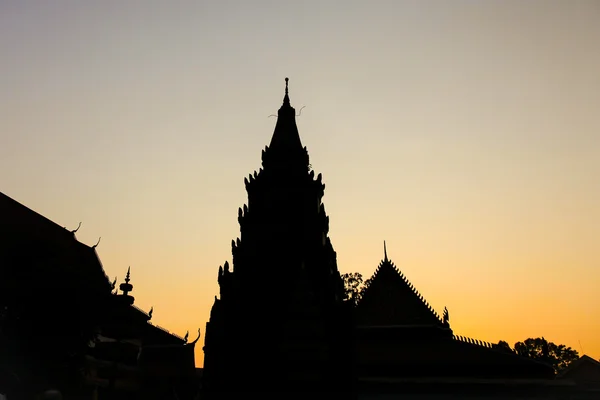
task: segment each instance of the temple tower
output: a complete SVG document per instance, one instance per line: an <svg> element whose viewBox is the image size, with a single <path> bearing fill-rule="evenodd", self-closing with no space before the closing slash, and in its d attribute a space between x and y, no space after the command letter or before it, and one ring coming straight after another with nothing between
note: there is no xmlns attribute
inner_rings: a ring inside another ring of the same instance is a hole
<svg viewBox="0 0 600 400"><path fill-rule="evenodd" d="M289 391L337 390L347 385L351 354L348 342L351 330L350 312L343 300L343 283L337 268L336 255L328 236L329 220L322 201L325 186L320 175L311 170L307 149L302 145L295 119L295 111L290 103L287 77L285 94L270 145L262 151L262 168L244 179L249 202L238 210L241 237L232 241L232 266L227 261L218 271L220 298L216 297L206 329L204 377L206 390L214 392L223 392L230 388L252 392Z"/></svg>

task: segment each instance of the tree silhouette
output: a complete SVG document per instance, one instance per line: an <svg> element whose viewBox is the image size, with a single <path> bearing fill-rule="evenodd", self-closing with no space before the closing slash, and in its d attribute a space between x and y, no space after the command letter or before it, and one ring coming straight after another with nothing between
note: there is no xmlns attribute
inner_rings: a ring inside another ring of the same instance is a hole
<svg viewBox="0 0 600 400"><path fill-rule="evenodd" d="M509 344L505 341L499 341L495 346L496 349L501 350L512 353L513 351Z"/></svg>
<svg viewBox="0 0 600 400"><path fill-rule="evenodd" d="M371 281L371 278L364 280L362 274L357 272L352 273L348 273L342 274L342 278L344 283L344 290L345 300L350 301L354 305L356 305L364 293Z"/></svg>
<svg viewBox="0 0 600 400"><path fill-rule="evenodd" d="M577 351L562 344L558 345L552 342L548 342L544 337L539 338L529 338L522 342L515 343L514 350L519 355L537 360L548 364L552 366L557 373L565 368L572 362L578 359L579 355ZM501 341L495 346L500 349L512 351L506 341Z"/></svg>
<svg viewBox="0 0 600 400"><path fill-rule="evenodd" d="M355 306L358 300L363 282L362 274L356 272L354 273L346 273L342 274L342 277L344 285L344 297L346 301L351 301Z"/></svg>

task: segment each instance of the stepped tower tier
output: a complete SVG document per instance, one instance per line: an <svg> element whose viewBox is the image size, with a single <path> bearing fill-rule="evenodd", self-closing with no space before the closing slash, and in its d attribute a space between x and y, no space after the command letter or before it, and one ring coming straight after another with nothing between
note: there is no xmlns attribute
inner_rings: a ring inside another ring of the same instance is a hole
<svg viewBox="0 0 600 400"><path fill-rule="evenodd" d="M232 242L233 270L229 271L226 264L220 282L222 298L225 302L227 294L246 298L260 296L253 288L260 287L264 282L273 281L274 285L269 290L270 297L276 290L280 302L290 301L290 288L274 282L292 282L302 270L308 276L310 289L320 302L335 304L343 298L343 286L336 264L336 255L328 237L329 223L322 200L325 186L321 175L309 170L309 159L306 147L302 146L295 120L295 109L289 104L288 81L286 77L286 90L283 104L278 112L278 119L270 145L262 153L263 168L244 179L249 203L238 209L238 221L240 225L240 238Z"/></svg>
<svg viewBox="0 0 600 400"><path fill-rule="evenodd" d="M322 202L325 186L320 175L310 170L307 148L302 145L295 119L295 109L290 105L287 77L285 95L270 144L262 152L262 168L244 179L249 202L238 209L240 237L232 241L232 264L225 262L218 272L220 298L216 298L207 327L205 342L205 387L215 392L240 384L256 385L257 390L264 390L275 382L284 390L298 390L298 381L306 391L313 384L317 386L337 381L331 378L344 369L336 365L342 361L340 354L344 353L342 336L351 334L350 308L343 301L343 282L337 268L336 255L328 235L329 220ZM261 369L251 369L251 364L261 362ZM264 382L265 376L270 376L269 386Z"/></svg>

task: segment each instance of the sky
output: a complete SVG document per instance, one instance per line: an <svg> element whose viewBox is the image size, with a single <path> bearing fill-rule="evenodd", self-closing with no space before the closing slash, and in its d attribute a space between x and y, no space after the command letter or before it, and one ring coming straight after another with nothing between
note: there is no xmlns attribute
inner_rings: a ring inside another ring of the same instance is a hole
<svg viewBox="0 0 600 400"><path fill-rule="evenodd" d="M2 0L0 10L0 191L61 225L73 230L82 222L77 238L88 245L95 244L107 274L121 282L130 265L136 305L147 310L154 306L153 322L181 335L204 329L217 291L217 270L231 255L231 240L239 236L236 210L248 200L242 179L260 168L260 151L269 143L283 95L285 76L290 78L290 100L297 110L305 106L296 122L313 167L326 184L324 203L330 219L330 234L341 272L359 272L368 278L383 257L383 241L392 260L439 313L447 306L453 333L490 342L514 342L540 336L600 359L600 184L600 5L599 1L352 0L256 1L60 0L50 1ZM197 366L202 366L202 346L196 346Z"/></svg>

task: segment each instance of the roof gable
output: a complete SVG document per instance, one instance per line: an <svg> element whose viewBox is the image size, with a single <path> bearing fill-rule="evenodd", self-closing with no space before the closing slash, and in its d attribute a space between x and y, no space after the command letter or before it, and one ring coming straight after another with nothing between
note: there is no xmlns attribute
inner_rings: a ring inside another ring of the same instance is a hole
<svg viewBox="0 0 600 400"><path fill-rule="evenodd" d="M580 358L574 361L567 367L562 371L558 375L559 378L579 378L581 374L581 376L590 380L594 380L596 382L600 382L600 362L586 355L582 355Z"/></svg>
<svg viewBox="0 0 600 400"><path fill-rule="evenodd" d="M374 274L370 279L356 307L356 321L359 326L422 325L443 325L442 320L439 316L409 281L386 256L380 264Z"/></svg>

